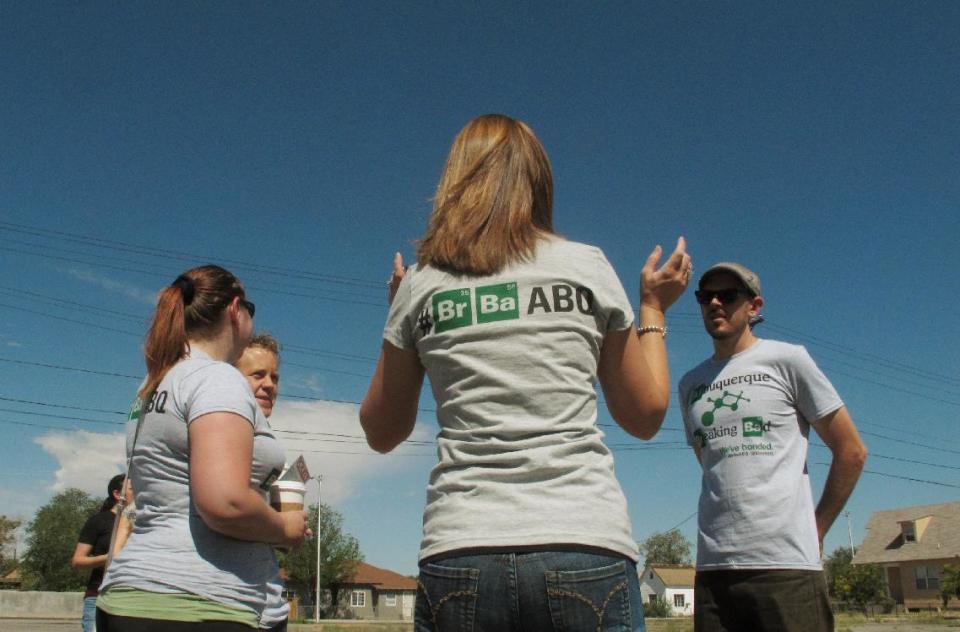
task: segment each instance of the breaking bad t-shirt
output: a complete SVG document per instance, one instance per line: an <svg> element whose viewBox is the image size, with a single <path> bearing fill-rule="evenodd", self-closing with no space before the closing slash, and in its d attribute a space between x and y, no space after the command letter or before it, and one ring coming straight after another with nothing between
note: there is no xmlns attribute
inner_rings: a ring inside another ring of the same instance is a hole
<svg viewBox="0 0 960 632"><path fill-rule="evenodd" d="M193 504L190 486L190 459L189 424L208 413L224 412L239 415L250 423L253 435L250 487L266 498L269 484L279 476L284 463L284 450L269 425L242 374L231 365L214 360L196 348L166 373L143 414L140 431L133 446L136 422L128 423L127 450L133 454L130 475L136 499L137 517L133 534L109 567L101 591L116 587L163 593L190 593L225 605L251 610L259 617L267 600L268 583L279 572L272 545L230 538L208 527Z"/></svg>
<svg viewBox="0 0 960 632"><path fill-rule="evenodd" d="M707 360L681 378L679 395L688 443L701 449L702 485L699 503L698 570L757 568L821 569L813 503L806 462L810 423L838 410L843 404L835 390L802 346L761 339L746 350L723 361Z"/></svg>
<svg viewBox="0 0 960 632"><path fill-rule="evenodd" d="M615 477L613 459L597 426L597 366L606 333L632 327L633 311L616 273L598 248L554 238L540 241L533 261L516 263L489 277L459 276L430 267L411 267L397 291L383 335L395 347L416 350L431 382L441 429L437 439L439 461L430 474L420 559L459 549L482 547L511 548L530 545L575 544L605 548L636 560L637 552L622 491Z"/></svg>

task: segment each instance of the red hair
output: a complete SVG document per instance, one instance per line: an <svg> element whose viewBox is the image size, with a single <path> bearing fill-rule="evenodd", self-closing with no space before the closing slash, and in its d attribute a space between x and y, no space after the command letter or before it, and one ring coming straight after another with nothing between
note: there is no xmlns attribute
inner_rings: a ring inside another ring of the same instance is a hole
<svg viewBox="0 0 960 632"><path fill-rule="evenodd" d="M146 397L156 389L168 370L187 355L190 337L205 337L213 334L222 313L235 297L246 298L243 286L235 276L224 268L214 265L205 265L187 271L160 292L155 313L144 344L144 353L147 372L147 378L139 393L139 397Z"/></svg>

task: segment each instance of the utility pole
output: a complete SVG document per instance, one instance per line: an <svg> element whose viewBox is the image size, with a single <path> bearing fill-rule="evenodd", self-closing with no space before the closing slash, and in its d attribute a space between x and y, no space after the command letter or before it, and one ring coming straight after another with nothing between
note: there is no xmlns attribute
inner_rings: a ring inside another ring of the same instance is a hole
<svg viewBox="0 0 960 632"><path fill-rule="evenodd" d="M847 519L848 527L848 534L851 557L855 556L855 552L852 535L852 531L850 519L850 512L845 510L844 514Z"/></svg>
<svg viewBox="0 0 960 632"><path fill-rule="evenodd" d="M315 622L319 623L320 580L320 528L321 506L322 478L322 474L316 477L318 484L318 515L316 529L315 533L317 553L316 570L316 586L315 609Z"/></svg>

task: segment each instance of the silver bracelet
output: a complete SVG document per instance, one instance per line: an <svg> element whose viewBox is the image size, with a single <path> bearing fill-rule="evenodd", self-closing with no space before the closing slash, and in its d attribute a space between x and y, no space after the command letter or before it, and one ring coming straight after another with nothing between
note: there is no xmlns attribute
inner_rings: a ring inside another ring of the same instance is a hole
<svg viewBox="0 0 960 632"><path fill-rule="evenodd" d="M650 332L658 332L662 334L662 338L665 338L667 334L667 326L644 325L637 328L638 335L641 335Z"/></svg>

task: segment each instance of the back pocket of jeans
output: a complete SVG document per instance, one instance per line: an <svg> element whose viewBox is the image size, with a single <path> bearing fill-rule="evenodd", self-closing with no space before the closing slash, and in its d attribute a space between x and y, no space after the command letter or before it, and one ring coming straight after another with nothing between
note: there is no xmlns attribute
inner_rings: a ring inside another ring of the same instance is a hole
<svg viewBox="0 0 960 632"><path fill-rule="evenodd" d="M618 562L612 565L591 569L572 571L547 571L545 575L551 617L556 632L607 631L629 631L633 629L632 625L629 598L628 567L625 562Z"/></svg>
<svg viewBox="0 0 960 632"><path fill-rule="evenodd" d="M436 564L426 564L420 567L419 584L416 605L417 632L424 630L435 630L439 632L473 632L476 613L479 569L446 567Z"/></svg>

